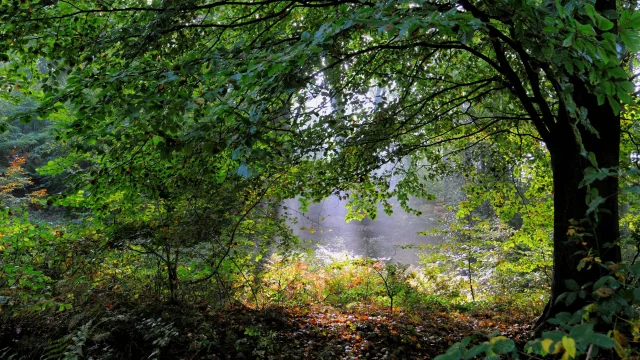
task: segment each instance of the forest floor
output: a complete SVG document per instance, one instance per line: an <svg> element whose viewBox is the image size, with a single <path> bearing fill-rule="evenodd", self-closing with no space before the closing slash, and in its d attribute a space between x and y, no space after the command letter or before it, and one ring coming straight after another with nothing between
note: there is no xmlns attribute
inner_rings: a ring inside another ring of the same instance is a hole
<svg viewBox="0 0 640 360"><path fill-rule="evenodd" d="M241 306L213 311L205 306L198 307L185 305L131 304L122 303L65 312L46 311L32 316L0 317L0 358L28 359L33 358L61 358L78 351L83 359L382 359L430 359L445 352L451 345L469 335L474 343L484 342L492 332L507 336L522 345L529 339L533 319L531 315L477 309L464 312L441 310L408 311L396 310L392 313L387 310L363 307L347 310L324 306L312 306L283 308L275 307L259 310Z"/></svg>
<svg viewBox="0 0 640 360"><path fill-rule="evenodd" d="M221 314L214 318L228 328L245 329L255 327L273 336L274 348L277 347L281 358L292 359L429 359L445 352L451 345L469 335L477 341L484 340L494 331L522 342L526 341L531 319L515 318L510 314L500 314L491 312L466 314L453 312L420 313L416 312L409 313L399 312L392 314L382 311L341 311L333 308L316 307L309 309L294 308L280 311L249 311ZM236 352L236 358L243 356Z"/></svg>

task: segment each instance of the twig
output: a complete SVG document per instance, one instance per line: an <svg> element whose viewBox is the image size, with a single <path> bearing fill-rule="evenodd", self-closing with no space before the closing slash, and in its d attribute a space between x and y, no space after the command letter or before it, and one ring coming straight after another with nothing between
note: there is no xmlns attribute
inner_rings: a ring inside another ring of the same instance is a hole
<svg viewBox="0 0 640 360"><path fill-rule="evenodd" d="M593 348L593 344L592 343L589 347L586 355L585 360L589 360Z"/></svg>

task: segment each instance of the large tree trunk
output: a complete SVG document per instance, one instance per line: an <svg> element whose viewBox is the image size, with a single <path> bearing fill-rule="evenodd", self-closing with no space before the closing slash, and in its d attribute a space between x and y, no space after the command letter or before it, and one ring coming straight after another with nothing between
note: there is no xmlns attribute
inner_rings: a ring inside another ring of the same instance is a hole
<svg viewBox="0 0 640 360"><path fill-rule="evenodd" d="M564 122L559 121L552 132L552 140L547 144L550 152L554 183L554 247L552 292L549 305L541 320L548 319L563 311L574 312L593 300L591 296L591 288L587 289L587 299L577 298L573 304L567 305L562 301L555 303L559 296L568 290L565 284L566 280L573 279L580 285L595 281L606 273L606 269L596 263L598 257L602 263L611 262L618 263L621 259L620 247L617 242L619 237L618 190L619 185L617 174L581 187L585 169L593 165L581 152L581 143L587 153L593 152L599 168L619 169L620 117L615 115L608 103L598 106L596 97L589 93L582 81L574 79L574 99L577 105L587 109L589 122L599 134L593 134L581 124L576 125L581 139L576 138L573 124L576 119L568 119ZM588 189L598 189L598 195L607 200L599 206L595 214L586 215L589 205L586 201ZM583 270L577 270L580 260L588 259ZM590 235L579 236L582 232ZM576 234L570 236L575 230Z"/></svg>

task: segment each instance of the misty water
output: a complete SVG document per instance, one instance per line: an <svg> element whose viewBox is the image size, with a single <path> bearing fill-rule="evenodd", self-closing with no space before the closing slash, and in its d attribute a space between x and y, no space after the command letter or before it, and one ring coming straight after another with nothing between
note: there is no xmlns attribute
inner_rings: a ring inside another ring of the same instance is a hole
<svg viewBox="0 0 640 360"><path fill-rule="evenodd" d="M298 199L285 200L280 212L295 221L288 221L294 233L312 249L317 257L337 259L349 256L379 259L410 265L419 265L420 245L437 243L443 240L440 236L418 234L441 226L440 218L447 212L441 201L430 201L419 199L413 199L409 203L410 207L421 212L421 216L408 213L402 209L397 200L391 199L393 214L387 215L383 210L382 205L378 205L377 216L375 220L366 217L361 221L345 221L347 210L345 206L349 200L340 199L337 195L333 195L320 202L309 206L307 212L302 213ZM350 113L353 109L340 105L338 99L319 96L308 102L312 108L321 109L327 114L338 109ZM381 87L375 87L359 100L358 105L373 108L383 101L386 90ZM409 166L409 158L405 158L396 164L387 163L379 172L392 171L395 166ZM453 186L456 190L447 192L457 194L459 187L457 180L450 183L440 180L437 187L444 189ZM390 186L394 186L398 179L392 175ZM406 245L414 245L411 249Z"/></svg>
<svg viewBox="0 0 640 360"><path fill-rule="evenodd" d="M282 212L297 220L297 223L289 222L295 234L308 243L318 257L332 258L336 259L347 256L354 256L381 259L405 264L418 265L419 261L418 253L420 244L434 244L441 241L441 237L433 235L420 235L419 232L432 229L441 226L439 219L446 211L440 202L415 199L410 202L411 207L422 212L421 216L407 213L402 209L397 201L391 201L394 213L390 216L384 213L380 204L378 208L378 216L374 221L367 217L360 221L353 220L349 222L344 221L347 211L345 205L349 200L342 200L334 195L319 203L310 205L307 212L303 214L300 210L300 203L295 199L288 200L283 204ZM415 245L415 248L401 248L407 245Z"/></svg>

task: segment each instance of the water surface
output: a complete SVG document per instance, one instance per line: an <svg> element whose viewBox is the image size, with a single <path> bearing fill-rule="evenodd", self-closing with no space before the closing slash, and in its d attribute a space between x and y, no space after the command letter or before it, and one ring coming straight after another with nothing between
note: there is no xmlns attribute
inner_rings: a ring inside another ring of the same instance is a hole
<svg viewBox="0 0 640 360"><path fill-rule="evenodd" d="M347 211L345 205L349 200L342 200L334 195L317 204L311 204L305 214L300 213L300 203L295 199L287 200L283 205L283 212L297 219L297 224L291 224L295 234L300 236L301 240L308 240L318 256L325 256L343 254L373 258L382 258L396 262L406 264L416 265L420 262L417 253L420 244L433 244L441 241L441 237L432 235L420 235L419 232L433 229L441 225L438 220L445 211L442 205L436 201L414 200L410 203L413 208L423 211L421 216L410 214L404 211L396 201L392 201L393 211L391 217L383 212L382 205L378 206L378 216L374 221L367 217L361 221L344 222ZM415 245L416 248L401 248L407 245Z"/></svg>

